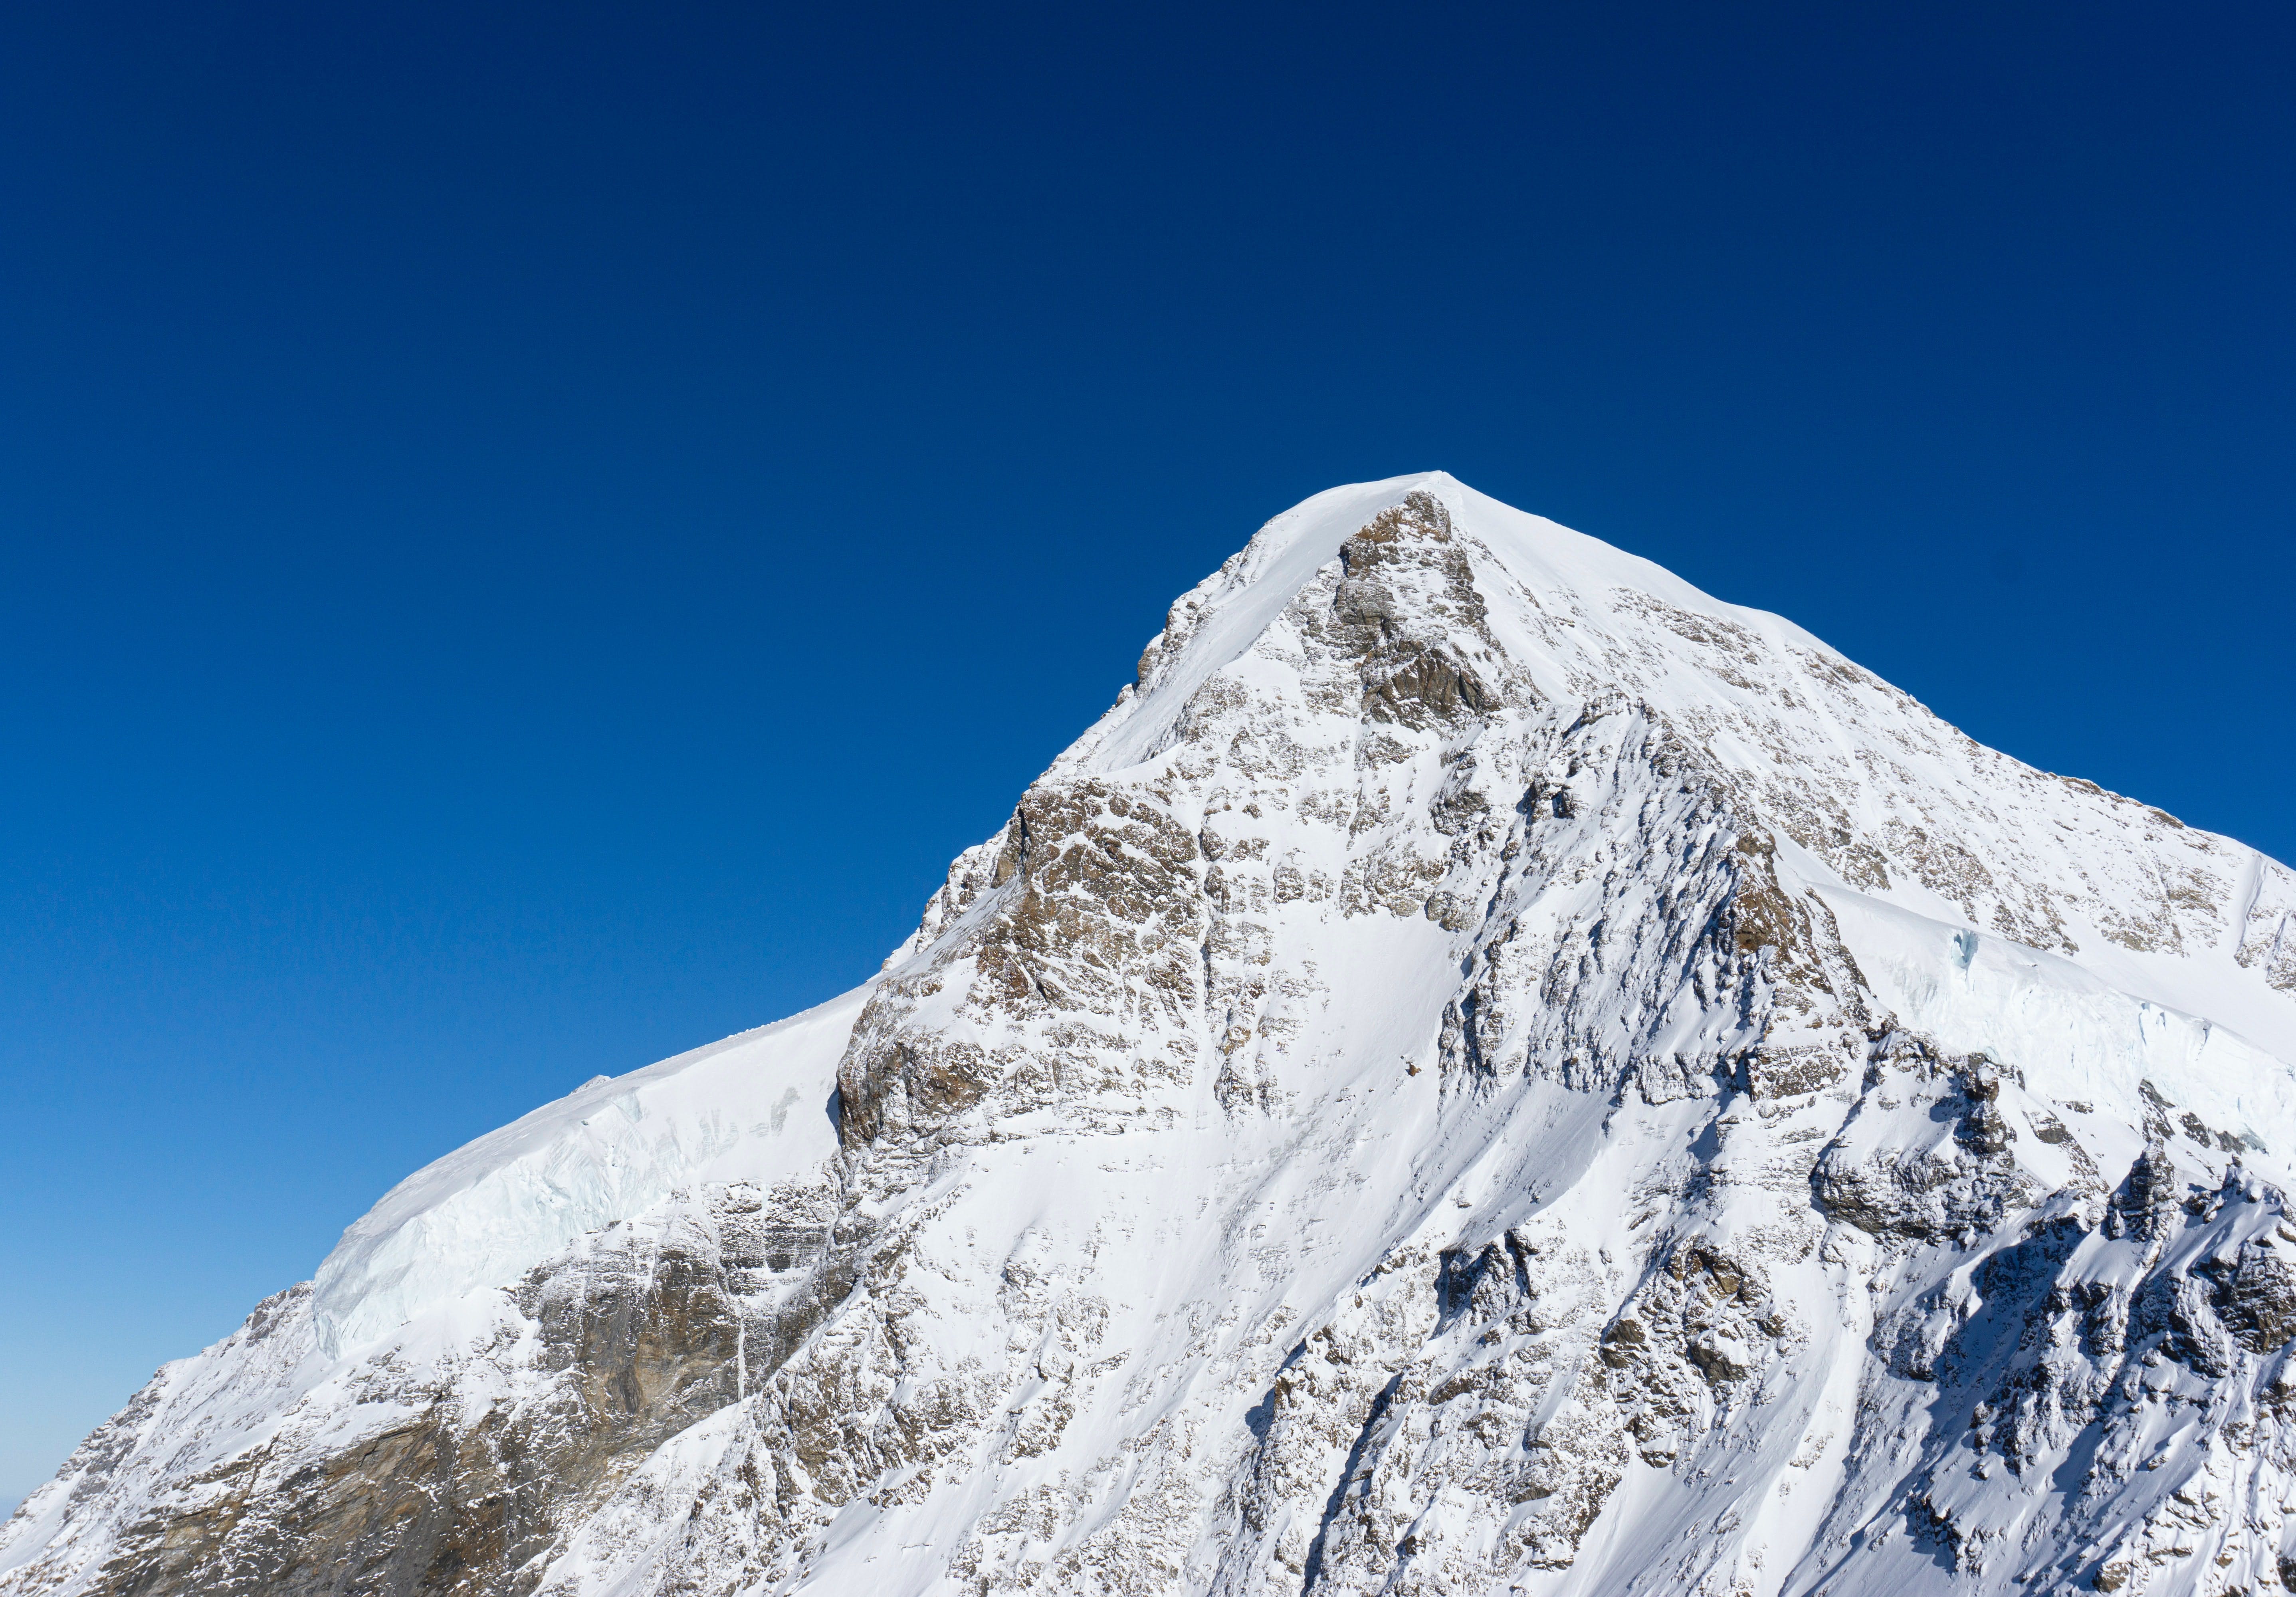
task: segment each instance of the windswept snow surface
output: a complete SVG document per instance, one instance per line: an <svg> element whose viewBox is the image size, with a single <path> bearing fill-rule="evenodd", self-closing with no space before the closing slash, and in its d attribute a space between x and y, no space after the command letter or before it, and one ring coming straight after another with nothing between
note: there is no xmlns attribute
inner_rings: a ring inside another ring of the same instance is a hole
<svg viewBox="0 0 2296 1597"><path fill-rule="evenodd" d="M329 1352L360 1347L475 1289L511 1283L578 1237L640 1213L681 1188L713 1181L775 1181L816 1167L834 1153L834 1069L866 993L865 987L788 1020L709 1044L619 1078L601 1078L441 1159L403 1181L349 1229L316 1272L312 1308Z"/></svg>
<svg viewBox="0 0 2296 1597"><path fill-rule="evenodd" d="M1951 1054L1985 1053L2024 1075L2029 1085L2060 1099L2141 1102L2143 1083L2162 1084L2205 1118L2244 1136L2243 1163L2251 1170L2287 1181L2289 1143L2276 1152L2255 1134L2257 1126L2296 1127L2296 1076L2277 1058L2226 1027L2115 988L2072 960L1905 911L1878 899L1836 888L1821 892L1874 991L1903 1022L1928 1034Z"/></svg>
<svg viewBox="0 0 2296 1597"><path fill-rule="evenodd" d="M2295 1579L2296 1233L2283 1200L2296 1137L2296 878L2247 848L1979 746L1788 621L1715 601L1657 567L1431 473L1332 489L1282 515L1176 605L1114 707L1024 793L1010 823L963 857L877 979L821 1009L571 1094L410 1177L230 1340L168 1368L0 1532L0 1593L1861 1593L2258 1590Z"/></svg>

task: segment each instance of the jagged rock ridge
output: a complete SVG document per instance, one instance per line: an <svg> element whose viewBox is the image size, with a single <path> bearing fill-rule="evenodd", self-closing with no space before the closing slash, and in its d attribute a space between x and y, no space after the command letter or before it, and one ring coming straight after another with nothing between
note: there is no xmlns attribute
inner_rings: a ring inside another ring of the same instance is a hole
<svg viewBox="0 0 2296 1597"><path fill-rule="evenodd" d="M411 1177L349 1232L311 1282L269 1299L231 1339L168 1368L0 1532L0 1595L63 1593L1360 1593L2234 1592L2296 1585L2296 1233L2284 1199L2296 1123L2296 878L2250 848L1980 747L1809 635L1436 474L1331 490L1279 518L1176 606L1114 708L1027 791L1000 834L963 856L879 978L808 1015L580 1092Z"/></svg>

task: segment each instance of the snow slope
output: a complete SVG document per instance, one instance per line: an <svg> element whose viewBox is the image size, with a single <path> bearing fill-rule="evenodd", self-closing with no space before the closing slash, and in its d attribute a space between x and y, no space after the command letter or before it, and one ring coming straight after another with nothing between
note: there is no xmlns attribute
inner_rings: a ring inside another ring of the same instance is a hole
<svg viewBox="0 0 2296 1597"><path fill-rule="evenodd" d="M964 857L877 979L819 1010L573 1094L411 1176L234 1338L167 1369L0 1532L0 1593L120 1592L1481 1592L2219 1591L2296 1578L2296 1468L2281 1416L2296 1394L2296 1238L2281 1197L2296 1152L2296 878L2249 848L1979 746L1788 621L1715 601L1656 567L1433 473L1331 489L1279 517L1176 605L1114 707L1024 793L1008 826Z"/></svg>
<svg viewBox="0 0 2296 1597"><path fill-rule="evenodd" d="M776 1180L818 1167L836 1151L832 1097L837 1064L865 987L777 1023L701 1047L619 1078L600 1078L414 1173L353 1224L316 1272L312 1309L330 1353L361 1347L472 1291L512 1282L583 1234L641 1213L680 1188L719 1179Z"/></svg>

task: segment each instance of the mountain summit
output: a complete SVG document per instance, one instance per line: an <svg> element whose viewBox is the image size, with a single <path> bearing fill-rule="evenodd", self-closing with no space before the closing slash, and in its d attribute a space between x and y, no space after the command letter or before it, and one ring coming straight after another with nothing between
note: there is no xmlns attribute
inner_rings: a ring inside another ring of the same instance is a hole
<svg viewBox="0 0 2296 1597"><path fill-rule="evenodd" d="M1332 489L1283 514L1177 604L1111 709L1026 790L1000 833L962 856L880 975L820 1009L575 1093L413 1175L228 1339L163 1370L0 1531L0 1593L670 1597L670 1593L2235 1593L2296 1584L2296 877L2249 848L1980 746L1802 630L1434 473Z"/></svg>

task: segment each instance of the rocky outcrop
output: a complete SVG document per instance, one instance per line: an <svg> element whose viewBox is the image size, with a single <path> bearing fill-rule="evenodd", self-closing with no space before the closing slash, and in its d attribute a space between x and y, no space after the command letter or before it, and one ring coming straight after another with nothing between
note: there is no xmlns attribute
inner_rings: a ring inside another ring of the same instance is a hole
<svg viewBox="0 0 2296 1597"><path fill-rule="evenodd" d="M841 1293L842 1284L822 1271L827 1227L804 1223L817 1194L723 1187L589 1239L530 1274L507 1294L498 1318L449 1371L411 1380L404 1360L384 1356L355 1368L266 1442L186 1475L122 1529L110 1556L78 1587L94 1593L324 1593L529 1591L525 1571L660 1444L744 1398L750 1364L770 1372ZM300 1287L263 1304L225 1349L309 1356L308 1289ZM152 1414L132 1407L81 1448L81 1495L94 1497L112 1486ZM40 1573L36 1563L11 1577L20 1586Z"/></svg>

